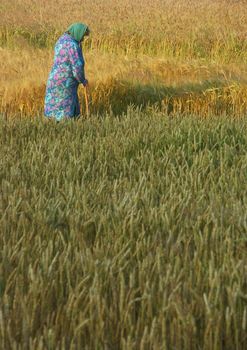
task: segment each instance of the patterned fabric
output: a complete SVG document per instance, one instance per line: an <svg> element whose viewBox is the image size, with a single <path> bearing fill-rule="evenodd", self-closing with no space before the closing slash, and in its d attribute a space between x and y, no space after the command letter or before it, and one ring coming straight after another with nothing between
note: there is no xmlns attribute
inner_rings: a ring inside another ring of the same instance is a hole
<svg viewBox="0 0 247 350"><path fill-rule="evenodd" d="M47 84L45 102L45 109L44 113L46 117L54 118L59 121L64 118L72 118L80 115L80 106L77 92L79 83L85 84L86 82L84 71L84 60L79 42L72 38L69 34L65 33L57 42L55 46L55 52L54 63L49 76Z"/></svg>

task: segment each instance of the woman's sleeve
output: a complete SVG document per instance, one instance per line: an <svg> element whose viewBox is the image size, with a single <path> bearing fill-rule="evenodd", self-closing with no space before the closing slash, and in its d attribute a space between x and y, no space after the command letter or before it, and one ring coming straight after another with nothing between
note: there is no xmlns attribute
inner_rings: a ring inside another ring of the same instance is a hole
<svg viewBox="0 0 247 350"><path fill-rule="evenodd" d="M81 51L80 46L75 44L76 45L70 45L69 49L68 47L68 52L69 58L72 68L73 75L76 80L80 83L84 84L86 80L85 78L84 65L85 65L83 57Z"/></svg>

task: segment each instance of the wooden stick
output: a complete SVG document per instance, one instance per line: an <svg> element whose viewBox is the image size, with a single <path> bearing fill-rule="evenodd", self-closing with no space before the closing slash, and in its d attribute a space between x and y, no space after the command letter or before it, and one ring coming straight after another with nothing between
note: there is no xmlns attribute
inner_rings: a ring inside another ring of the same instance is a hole
<svg viewBox="0 0 247 350"><path fill-rule="evenodd" d="M86 109L86 115L88 119L89 116L89 109L88 94L87 88L85 85L84 90L85 103Z"/></svg>

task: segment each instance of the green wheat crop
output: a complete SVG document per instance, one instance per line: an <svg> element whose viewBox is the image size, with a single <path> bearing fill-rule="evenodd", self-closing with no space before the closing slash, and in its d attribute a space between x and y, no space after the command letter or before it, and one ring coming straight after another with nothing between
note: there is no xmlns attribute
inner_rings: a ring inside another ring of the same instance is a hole
<svg viewBox="0 0 247 350"><path fill-rule="evenodd" d="M120 118L106 116L102 119L94 117L87 121L71 122L57 124L24 118L18 120L0 121L0 206L0 349L16 349L216 349L247 349L247 272L246 268L247 196L246 186L247 174L247 119L233 120L225 116L203 120L195 116L169 118L161 113L143 112L129 108L126 114Z"/></svg>

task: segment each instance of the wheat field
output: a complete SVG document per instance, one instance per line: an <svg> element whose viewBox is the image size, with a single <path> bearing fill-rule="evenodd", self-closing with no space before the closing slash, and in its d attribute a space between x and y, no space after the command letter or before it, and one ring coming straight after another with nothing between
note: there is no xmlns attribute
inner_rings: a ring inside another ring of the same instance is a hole
<svg viewBox="0 0 247 350"><path fill-rule="evenodd" d="M130 108L125 117L106 116L102 119L92 118L86 122L53 124L27 119L1 123L1 162L2 194L1 209L3 214L0 222L1 234L1 281L0 337L2 349L245 349L247 343L246 254L246 168L247 120L201 119L192 116L183 119L179 116L167 120L163 114L137 111Z"/></svg>
<svg viewBox="0 0 247 350"><path fill-rule="evenodd" d="M0 350L123 350L245 350L247 346L247 157L246 153L247 139L247 9L245 1L207 0L138 0L52 1L44 0L0 0L0 235ZM57 38L74 21L86 22L91 28L91 37L83 44L89 83L90 118L86 118L82 89L80 95L83 116L77 121L54 122L43 120L43 108L46 80L53 61L53 48Z"/></svg>
<svg viewBox="0 0 247 350"><path fill-rule="evenodd" d="M69 3L63 0L59 0L54 4L47 0L32 0L12 1L2 0L0 8L1 21L0 34L0 58L2 63L0 69L0 112L6 116L21 115L42 113L46 80L52 64L54 43L72 21L83 21L90 26L92 33L91 38L85 43L84 52L86 60L86 71L91 87L91 109L93 113L109 110L111 105L116 113L125 111L125 106L129 104L137 106L149 104L157 105L170 113L199 113L203 115L228 113L240 116L246 112L246 91L247 73L246 69L247 47L247 11L244 1L179 0L131 1L126 0L110 1L97 0L93 2L76 0Z"/></svg>

